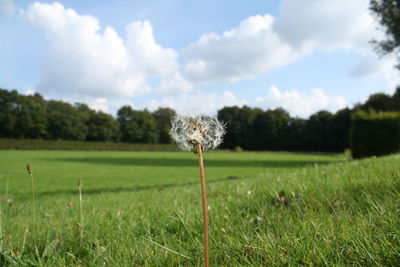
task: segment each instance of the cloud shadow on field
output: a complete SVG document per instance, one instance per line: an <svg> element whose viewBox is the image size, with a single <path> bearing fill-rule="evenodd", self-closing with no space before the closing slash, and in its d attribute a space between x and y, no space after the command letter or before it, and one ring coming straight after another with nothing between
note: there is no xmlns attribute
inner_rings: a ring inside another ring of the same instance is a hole
<svg viewBox="0 0 400 267"><path fill-rule="evenodd" d="M136 192L150 190L156 190L161 191L165 189L172 188L192 186L198 186L199 182L195 182L179 183L159 184L142 186L124 187L117 187L111 188L113 187L101 188L87 188L86 186L82 193L85 195L92 195L106 193L113 193L132 192ZM44 191L38 193L39 196L52 196L62 194L66 194L77 195L77 189L72 189L70 190ZM222 182L236 180L248 179L252 178L257 176L255 175L251 176L231 176L220 179L213 180L207 181L207 184L210 184Z"/></svg>
<svg viewBox="0 0 400 267"><path fill-rule="evenodd" d="M55 161L59 161L75 163L110 165L140 166L165 167L188 167L197 166L197 162L196 158L190 159L156 158L119 158L97 157L85 157L83 158L62 158L52 159ZM295 168L315 164L327 164L335 161L314 161L310 160L308 161L304 160L300 161L280 160L221 160L205 159L204 162L207 167L258 167L281 168Z"/></svg>

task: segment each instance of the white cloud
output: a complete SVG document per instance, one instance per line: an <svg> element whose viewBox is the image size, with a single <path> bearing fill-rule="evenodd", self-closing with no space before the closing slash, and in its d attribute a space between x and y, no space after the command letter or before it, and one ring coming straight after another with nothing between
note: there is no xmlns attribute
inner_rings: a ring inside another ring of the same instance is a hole
<svg viewBox="0 0 400 267"><path fill-rule="evenodd" d="M183 94L178 97L166 97L159 100L151 100L146 103L145 107L152 111L160 107L170 107L178 112L189 113L195 112L204 114L215 115L217 111L225 106L242 106L248 103L247 101L238 99L231 91L225 91L221 93L212 93L208 94L204 93Z"/></svg>
<svg viewBox="0 0 400 267"><path fill-rule="evenodd" d="M8 16L15 12L17 8L16 6L12 0L0 0L0 18L3 15Z"/></svg>
<svg viewBox="0 0 400 267"><path fill-rule="evenodd" d="M198 84L225 81L233 82L241 79L251 78L274 69L288 64L317 50L330 51L351 49L362 57L366 54L373 54L370 42L373 38L378 39L383 35L378 30L378 25L368 9L369 1L363 0L310 0L306 1L290 0L282 0L279 10L279 15L275 18L269 15L260 15L247 18L236 27L221 34L209 33L202 35L198 40L187 47L184 51L185 61L185 77L191 81ZM377 72L382 66L374 67L370 64L359 63L363 66L355 67L354 73L361 71ZM376 61L376 65L386 65L383 61Z"/></svg>
<svg viewBox="0 0 400 267"><path fill-rule="evenodd" d="M135 63L134 67L139 69L144 69L150 74L163 76L172 74L178 70L179 66L177 62L178 54L172 49L163 48L154 41L153 30L150 22L146 21L132 22L126 29L127 31L127 45L128 51L131 61Z"/></svg>
<svg viewBox="0 0 400 267"><path fill-rule="evenodd" d="M34 89L28 89L22 92L21 93L25 95L34 95L36 93Z"/></svg>
<svg viewBox="0 0 400 267"><path fill-rule="evenodd" d="M254 105L267 109L273 109L281 107L289 112L293 116L307 117L316 112L322 110L326 110L334 112L347 106L346 101L343 97L337 96L328 96L320 89L316 89L312 90L312 94L306 94L294 89L287 91L281 91L275 86L271 86L268 90L266 95L261 97L256 98Z"/></svg>
<svg viewBox="0 0 400 267"><path fill-rule="evenodd" d="M357 78L370 77L376 76L379 71L380 73L380 66L381 68L380 60L375 56L371 54L365 56L361 58L357 64L349 71L348 75L351 77Z"/></svg>
<svg viewBox="0 0 400 267"><path fill-rule="evenodd" d="M152 99L145 104L145 107L152 111L160 107L169 107L181 113L202 113L211 115L215 115L218 110L227 106L238 106L249 105L255 107L260 107L264 109L273 109L281 107L289 112L293 116L307 117L316 112L322 110L327 110L334 112L347 106L346 100L342 97L338 96L329 96L324 93L322 89L314 89L311 94L306 94L294 89L287 91L280 91L276 86L272 86L267 90L266 95L252 99L239 99L232 91L225 91L221 93L200 93L184 94L177 97L169 96L158 100Z"/></svg>
<svg viewBox="0 0 400 267"><path fill-rule="evenodd" d="M127 37L125 42L112 27L107 27L102 31L98 21L95 17L88 15L78 15L74 9L67 9L59 3L47 4L33 3L22 15L25 19L43 30L51 45L51 49L45 57L45 62L43 63L42 76L37 88L46 92L61 94L66 93L99 97L104 96L128 96L138 93L148 93L150 89L147 80L149 76L158 76L163 77L174 73L178 70L177 54L174 50L161 47L154 40L152 28L149 22L134 22L127 27Z"/></svg>
<svg viewBox="0 0 400 267"><path fill-rule="evenodd" d="M109 108L108 103L106 98L97 98L95 99L89 103L90 108L95 109L93 110L101 111L107 113L109 112Z"/></svg>
<svg viewBox="0 0 400 267"><path fill-rule="evenodd" d="M400 84L400 80L399 71L393 67L397 64L396 57L392 55L388 55L383 57L380 57L374 53L370 52L365 54L353 68L349 71L348 76L354 78L373 78L378 76L382 76L387 81L388 85L391 89L389 93L392 93L397 85Z"/></svg>
<svg viewBox="0 0 400 267"><path fill-rule="evenodd" d="M369 41L373 38L380 36L380 33L376 30L377 25L368 9L369 1L363 0L337 0L333 1L329 0L313 0L309 1L287 0L283 0L279 9L279 16L276 20L273 27L274 31L283 39L296 49L331 49L370 48Z"/></svg>
<svg viewBox="0 0 400 267"><path fill-rule="evenodd" d="M392 90L391 89L389 93L394 93L396 86L397 88L400 84L400 79L399 70L393 67L394 66L398 64L398 60L397 62L394 57L392 57L385 60L381 60L380 63L380 71L381 75L385 78L388 83L389 86ZM398 55L397 58L400 58Z"/></svg>
<svg viewBox="0 0 400 267"><path fill-rule="evenodd" d="M50 4L34 3L22 12L22 17L43 31L50 43L50 49L44 57L41 78L35 89L52 97L61 98L65 95L75 100L84 101L96 109L110 112L114 112L124 104L132 104L126 96L153 92L170 95L159 100L153 99L144 105L152 110L164 105L180 111L196 109L209 114L213 113L224 106L250 104L270 108L283 107L293 115L306 116L321 109L336 110L345 106L347 102L341 97L329 96L319 89L314 90L311 94L306 94L294 89L283 92L274 86L270 88L266 96L262 96L253 101L240 99L229 91L218 93L189 93L196 85L223 82L234 82L244 79L249 79L288 64L317 50L327 50L350 49L361 55L361 61L349 71L349 76L357 78L374 77L381 74L392 86L399 82L398 74L393 69L393 59L380 60L372 51L369 42L372 38L379 38L380 34L376 29L376 24L368 10L368 1L364 0L310 0L306 1L290 0L282 0L278 16L275 18L270 15L256 15L243 20L238 26L221 33L205 33L195 42L183 49L182 53L185 60L182 65L184 72L180 73L179 55L175 50L163 47L155 41L152 25L147 21L133 22L126 27L126 37L122 37L111 27L102 28L97 18L90 15L82 15L57 3ZM0 9L4 9L4 3L14 3L10 0L0 0Z"/></svg>
<svg viewBox="0 0 400 267"><path fill-rule="evenodd" d="M178 94L183 93L188 93L193 89L194 85L186 79L182 77L180 73L178 72L177 72L167 78L162 80L157 89L157 92L165 94L170 93Z"/></svg>
<svg viewBox="0 0 400 267"><path fill-rule="evenodd" d="M120 108L124 106L129 106L135 109L137 108L135 104L130 100L123 97L118 97L120 98L115 98L107 99L108 113L112 114L113 116L117 116L117 113Z"/></svg>
<svg viewBox="0 0 400 267"><path fill-rule="evenodd" d="M272 31L272 27L274 19L271 15L260 15L250 17L241 22L239 26L223 33L223 34L210 33L202 35L198 41L190 45L184 50L184 54L187 60L185 67L186 76L191 81L198 83L207 83L223 81L229 81L233 82L239 80L254 77L271 69L288 64L296 58L297 54Z"/></svg>

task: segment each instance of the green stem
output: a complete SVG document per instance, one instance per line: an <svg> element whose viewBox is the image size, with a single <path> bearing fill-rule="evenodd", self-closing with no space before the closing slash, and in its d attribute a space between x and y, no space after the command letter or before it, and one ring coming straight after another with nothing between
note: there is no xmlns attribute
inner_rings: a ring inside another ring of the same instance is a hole
<svg viewBox="0 0 400 267"><path fill-rule="evenodd" d="M1 237L0 242L0 252L4 251L3 250L3 232L2 217L2 201L4 200L0 199L0 239Z"/></svg>
<svg viewBox="0 0 400 267"><path fill-rule="evenodd" d="M82 245L83 235L83 220L82 203L82 186L81 184L78 186L79 190L79 194L80 210L80 245Z"/></svg>
<svg viewBox="0 0 400 267"><path fill-rule="evenodd" d="M9 192L9 183L8 176L6 173L6 183L5 194L6 198L8 198Z"/></svg>
<svg viewBox="0 0 400 267"><path fill-rule="evenodd" d="M30 175L31 179L31 183L32 197L32 231L34 234L35 228L35 193L34 180L32 172Z"/></svg>

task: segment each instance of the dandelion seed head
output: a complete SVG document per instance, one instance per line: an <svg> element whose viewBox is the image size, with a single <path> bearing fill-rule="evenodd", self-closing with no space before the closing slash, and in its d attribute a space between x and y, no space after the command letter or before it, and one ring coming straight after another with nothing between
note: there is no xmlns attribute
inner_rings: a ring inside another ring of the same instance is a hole
<svg viewBox="0 0 400 267"><path fill-rule="evenodd" d="M200 144L205 152L214 149L222 143L222 138L225 133L225 125L216 119L218 118L202 115L178 115L173 117L171 121L172 127L170 133L171 137L177 144L180 149L186 151L193 151L196 144Z"/></svg>

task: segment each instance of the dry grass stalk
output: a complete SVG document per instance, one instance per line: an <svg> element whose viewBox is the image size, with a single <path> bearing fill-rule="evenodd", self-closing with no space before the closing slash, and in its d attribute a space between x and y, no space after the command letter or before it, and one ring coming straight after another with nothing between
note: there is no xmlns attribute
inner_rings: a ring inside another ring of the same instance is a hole
<svg viewBox="0 0 400 267"><path fill-rule="evenodd" d="M77 223L77 226L80 232L80 246L82 246L83 238L83 220L82 201L82 190L83 182L80 178L77 183L79 192L79 204L80 202L79 208L80 214L79 221L81 222Z"/></svg>
<svg viewBox="0 0 400 267"><path fill-rule="evenodd" d="M31 180L31 184L32 198L32 233L36 232L35 231L35 188L34 184L33 169L31 164L27 164L26 167L27 171L30 176Z"/></svg>

